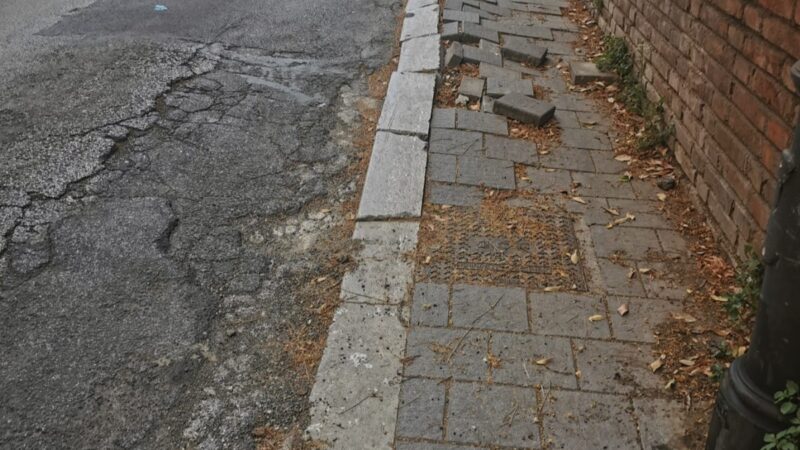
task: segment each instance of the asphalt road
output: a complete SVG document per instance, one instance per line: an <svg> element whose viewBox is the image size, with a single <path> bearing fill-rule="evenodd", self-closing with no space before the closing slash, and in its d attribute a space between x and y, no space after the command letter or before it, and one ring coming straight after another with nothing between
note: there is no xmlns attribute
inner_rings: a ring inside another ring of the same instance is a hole
<svg viewBox="0 0 800 450"><path fill-rule="evenodd" d="M343 175L357 153L346 139L355 124L354 100L366 94L365 74L389 61L398 2L394 0L163 0L5 0L0 3L0 349L0 448L251 448L254 426L295 424L305 412L307 394L278 344L288 332L309 323L308 313L297 300L301 287L331 255L322 243L341 218L327 211L353 194L354 184ZM167 11L154 11L155 3L164 3Z"/></svg>

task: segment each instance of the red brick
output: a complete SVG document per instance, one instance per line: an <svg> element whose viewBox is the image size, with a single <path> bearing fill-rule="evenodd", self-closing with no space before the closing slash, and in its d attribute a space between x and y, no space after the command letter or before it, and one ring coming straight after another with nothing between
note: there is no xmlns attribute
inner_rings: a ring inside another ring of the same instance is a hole
<svg viewBox="0 0 800 450"><path fill-rule="evenodd" d="M779 148L788 148L791 140L792 130L783 122L772 117L766 125L766 135L769 140Z"/></svg>
<svg viewBox="0 0 800 450"><path fill-rule="evenodd" d="M764 112L766 108L761 101L757 98L743 85L739 83L735 83L732 98L733 103L738 107L741 112L747 116L750 121L760 130L765 129L767 124L767 118Z"/></svg>
<svg viewBox="0 0 800 450"><path fill-rule="evenodd" d="M722 232L725 239L731 244L735 243L736 235L736 225L729 216L727 212L717 199L712 192L708 197L707 203L709 211Z"/></svg>
<svg viewBox="0 0 800 450"><path fill-rule="evenodd" d="M762 32L765 38L780 48L784 49L795 58L800 58L800 34L796 26L792 26L780 19L775 17L766 17L764 19Z"/></svg>
<svg viewBox="0 0 800 450"><path fill-rule="evenodd" d="M749 197L747 201L747 208L751 213L757 225L763 230L765 230L770 216L770 207L766 201L755 193Z"/></svg>
<svg viewBox="0 0 800 450"><path fill-rule="evenodd" d="M756 31L760 31L762 26L762 20L763 22L761 11L757 7L750 5L746 5L744 11L743 16L744 22L747 26Z"/></svg>
<svg viewBox="0 0 800 450"><path fill-rule="evenodd" d="M792 19L794 11L793 12L794 7L793 2L789 0L758 0L758 3L766 9L777 15L790 20Z"/></svg>
<svg viewBox="0 0 800 450"><path fill-rule="evenodd" d="M742 0L711 0L710 2L718 7L727 14L735 17L740 18L742 14L744 3Z"/></svg>

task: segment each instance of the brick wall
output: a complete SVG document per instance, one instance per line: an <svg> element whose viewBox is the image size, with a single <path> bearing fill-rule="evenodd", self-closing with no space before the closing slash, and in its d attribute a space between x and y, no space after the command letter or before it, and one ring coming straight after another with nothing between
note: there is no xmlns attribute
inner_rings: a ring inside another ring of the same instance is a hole
<svg viewBox="0 0 800 450"><path fill-rule="evenodd" d="M763 240L770 209L776 190L776 177L781 151L790 144L792 124L796 123L799 103L790 75L790 67L800 56L800 0L604 0L598 23L606 33L624 37L630 44L649 96L662 99L668 119L676 127L671 146L678 160L716 224L724 245L741 256L746 243L758 246Z"/></svg>

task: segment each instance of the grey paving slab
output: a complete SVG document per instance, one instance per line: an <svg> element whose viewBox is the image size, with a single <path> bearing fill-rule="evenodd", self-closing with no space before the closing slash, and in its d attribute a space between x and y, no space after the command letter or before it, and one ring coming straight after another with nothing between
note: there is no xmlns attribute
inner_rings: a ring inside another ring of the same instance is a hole
<svg viewBox="0 0 800 450"><path fill-rule="evenodd" d="M528 180L520 180L520 187L525 189L532 190L542 193L554 194L564 192L569 192L571 188L572 182L569 172L557 170L528 167L526 173Z"/></svg>
<svg viewBox="0 0 800 450"><path fill-rule="evenodd" d="M408 11L405 15L401 32L401 42L414 38L436 34L438 30L439 14L439 9L438 5L429 6L418 8L412 11Z"/></svg>
<svg viewBox="0 0 800 450"><path fill-rule="evenodd" d="M496 383L529 386L559 387L577 389L571 346L569 339L550 336L542 336L502 333L493 333L491 337L491 353L499 359L499 366L492 369L492 378Z"/></svg>
<svg viewBox="0 0 800 450"><path fill-rule="evenodd" d="M479 24L471 23L463 23L461 37L462 42L477 43L482 39L496 43L500 43L499 35L496 31Z"/></svg>
<svg viewBox="0 0 800 450"><path fill-rule="evenodd" d="M600 275L607 291L612 294L635 296L645 296L645 291L639 276L636 275L637 269L635 263L627 262L623 264L600 258L598 264L600 271ZM633 270L635 276L630 276Z"/></svg>
<svg viewBox="0 0 800 450"><path fill-rule="evenodd" d="M582 128L578 120L575 112L571 111L564 111L556 110L554 117L558 124L562 128Z"/></svg>
<svg viewBox="0 0 800 450"><path fill-rule="evenodd" d="M503 331L528 331L526 298L524 290L519 288L508 288L457 284L453 286L451 301L451 322L453 326L482 328Z"/></svg>
<svg viewBox="0 0 800 450"><path fill-rule="evenodd" d="M464 38L461 32L460 22L449 22L442 25L441 34L441 38L444 40L456 41L460 41Z"/></svg>
<svg viewBox="0 0 800 450"><path fill-rule="evenodd" d="M329 448L345 450L357 448L390 448L394 438L400 383L401 360L406 334L398 316L397 307L345 304L338 308L328 334L327 342L318 370L318 376L310 394L310 419L306 433L309 438L335 443Z"/></svg>
<svg viewBox="0 0 800 450"><path fill-rule="evenodd" d="M576 85L582 85L600 81L608 83L614 81L616 77L611 73L603 72L598 69L595 63L580 61L572 61L570 64L570 68L572 83Z"/></svg>
<svg viewBox="0 0 800 450"><path fill-rule="evenodd" d="M447 438L452 441L479 444L498 445L521 448L539 448L539 429L534 420L536 411L536 400L535 391L531 388L465 383L453 383L449 393L448 421Z"/></svg>
<svg viewBox="0 0 800 450"><path fill-rule="evenodd" d="M480 77L485 78L500 78L513 80L516 79L521 79L522 75L520 72L486 63L480 63L479 69Z"/></svg>
<svg viewBox="0 0 800 450"><path fill-rule="evenodd" d="M639 213L662 214L660 210L662 205L660 202L634 199L619 199L613 198L608 200L609 206L622 211L629 211Z"/></svg>
<svg viewBox="0 0 800 450"><path fill-rule="evenodd" d="M404 380L401 386L396 431L398 437L424 438L431 439L441 439L444 431L444 410L446 397L445 392L445 386L437 380L413 378Z"/></svg>
<svg viewBox="0 0 800 450"><path fill-rule="evenodd" d="M515 189L515 179L513 162L483 157L465 156L459 158L459 162L458 172L456 180L458 183L477 186L482 186L500 189Z"/></svg>
<svg viewBox="0 0 800 450"><path fill-rule="evenodd" d="M537 147L535 143L525 140L492 135L486 135L485 140L485 155L489 158L500 159L532 165L538 163Z"/></svg>
<svg viewBox="0 0 800 450"><path fill-rule="evenodd" d="M542 71L536 68L532 68L507 58L504 58L503 63L504 68L525 74L529 75L538 82L538 78L542 76Z"/></svg>
<svg viewBox="0 0 800 450"><path fill-rule="evenodd" d="M552 150L548 153L540 156L541 166L550 168L563 169L575 171L594 172L595 168L592 158L588 151L581 149L577 149L565 147L561 147Z"/></svg>
<svg viewBox="0 0 800 450"><path fill-rule="evenodd" d="M649 180L632 180L631 184L638 198L644 200L658 200L658 194L665 192L659 188L653 181Z"/></svg>
<svg viewBox="0 0 800 450"><path fill-rule="evenodd" d="M659 375L652 372L649 366L657 357L650 346L645 344L584 340L573 340L576 350L577 367L580 372L579 383L582 389L599 392L625 394L630 393L639 393L647 391L660 391L663 387L663 383Z"/></svg>
<svg viewBox="0 0 800 450"><path fill-rule="evenodd" d="M633 416L629 400L621 396L582 392L552 391L549 396L542 410L544 429L544 439L553 449L617 449L621 450L638 449L636 423Z"/></svg>
<svg viewBox="0 0 800 450"><path fill-rule="evenodd" d="M435 82L435 74L409 73L394 72L391 76L378 125L378 130L412 134L427 137L429 129Z"/></svg>
<svg viewBox="0 0 800 450"><path fill-rule="evenodd" d="M469 5L464 5L462 10L466 12L475 13L482 19L494 19L498 16L478 7L473 6Z"/></svg>
<svg viewBox="0 0 800 450"><path fill-rule="evenodd" d="M596 130L582 129L571 129L563 130L561 138L563 145L569 147L593 150L612 150L611 142L607 134Z"/></svg>
<svg viewBox="0 0 800 450"><path fill-rule="evenodd" d="M670 229L662 229L656 231L664 253L670 256L680 257L688 255L689 252L686 240L681 233Z"/></svg>
<svg viewBox="0 0 800 450"><path fill-rule="evenodd" d="M605 197L633 199L635 196L629 182L623 180L620 176L601 174L575 173L572 178L576 185L577 193L582 196L595 197Z"/></svg>
<svg viewBox="0 0 800 450"><path fill-rule="evenodd" d="M449 299L449 288L446 284L426 283L417 283L414 287L414 292L411 315L411 324L415 326L420 326L445 327L448 325Z"/></svg>
<svg viewBox="0 0 800 450"><path fill-rule="evenodd" d="M464 50L463 45L459 42L452 42L445 52L444 63L444 67L449 68L455 67L462 63L464 54ZM446 24L445 27L446 27L454 24ZM455 24L457 28L459 24ZM456 32L458 33L457 29Z"/></svg>
<svg viewBox="0 0 800 450"><path fill-rule="evenodd" d="M455 185L432 183L429 194L428 201L433 204L460 206L479 206L483 197L483 190L473 186Z"/></svg>
<svg viewBox="0 0 800 450"><path fill-rule="evenodd" d="M396 445L396 450L490 450L486 447L463 446L448 444L442 444L426 442L407 442L399 441Z"/></svg>
<svg viewBox="0 0 800 450"><path fill-rule="evenodd" d="M464 46L463 51L463 60L468 63L480 64L482 62L499 66L502 65L502 57L493 51L472 46Z"/></svg>
<svg viewBox="0 0 800 450"><path fill-rule="evenodd" d="M409 331L405 355L406 361L404 376L420 376L444 379L451 377L457 380L485 380L488 375L488 367L484 361L488 351L488 337L486 333L478 330L457 330L441 328L431 328L415 327Z"/></svg>
<svg viewBox="0 0 800 450"><path fill-rule="evenodd" d="M503 34L534 38L548 40L552 40L553 36L552 31L548 28L536 26L524 25L517 23L510 23L506 22L483 20L482 25L488 28Z"/></svg>
<svg viewBox="0 0 800 450"><path fill-rule="evenodd" d="M569 293L530 293L529 297L530 303L531 328L534 333L540 334L576 337L607 338L611 337L605 305L599 296L584 295ZM589 320L597 316L601 316L602 320Z"/></svg>
<svg viewBox="0 0 800 450"><path fill-rule="evenodd" d="M686 407L682 402L670 399L646 398L633 398L634 411L639 425L639 432L643 449L650 449L689 450L687 435L693 424L687 423Z"/></svg>
<svg viewBox="0 0 800 450"><path fill-rule="evenodd" d="M612 158L613 155L609 152L605 151L598 151L592 150L590 153L596 169L598 173L621 174L625 172L628 168L627 163L618 161Z"/></svg>
<svg viewBox="0 0 800 450"><path fill-rule="evenodd" d="M523 79L519 79L495 78L491 77L487 79L487 87L486 94L492 97L498 98L510 94L518 94L530 96L534 96L533 89L533 85L531 80Z"/></svg>
<svg viewBox="0 0 800 450"><path fill-rule="evenodd" d="M502 55L507 58L515 61L528 63L537 66L541 65L545 60L548 50L547 48L534 44L530 39L516 36L509 36L505 38L502 50Z"/></svg>
<svg viewBox="0 0 800 450"><path fill-rule="evenodd" d="M434 108L432 112L431 125L432 128L455 128L455 109L451 108Z"/></svg>
<svg viewBox="0 0 800 450"><path fill-rule="evenodd" d="M627 213L634 215L635 219L615 226L623 228L671 228L660 213L654 213L640 212L625 208L616 208L605 206L609 209L605 209L598 207L587 209L584 214L583 218L587 225L601 225L606 226L618 219L625 217ZM619 214L613 215L608 210L616 210Z"/></svg>
<svg viewBox="0 0 800 450"><path fill-rule="evenodd" d="M461 0L446 0L445 2L444 9L446 10L461 11L464 5L463 1Z"/></svg>
<svg viewBox="0 0 800 450"><path fill-rule="evenodd" d="M466 155L478 156L482 154L483 142L483 137L482 133L471 131L444 129L439 129L435 128L431 130L429 151L433 153L441 153L461 156Z"/></svg>
<svg viewBox="0 0 800 450"><path fill-rule="evenodd" d="M393 133L377 132L375 139L357 216L359 220L378 218L393 218L416 217L420 216L424 185L424 177L427 158L424 141L416 137L399 135Z"/></svg>
<svg viewBox="0 0 800 450"><path fill-rule="evenodd" d="M609 229L605 226L591 226L591 233L596 255L600 257L608 258L616 255L637 260L644 260L660 257L662 253L654 230L639 228L630 228L616 227Z"/></svg>
<svg viewBox="0 0 800 450"><path fill-rule="evenodd" d="M504 117L493 114L464 110L457 110L456 115L456 127L460 129L475 131L500 135L508 135L507 121Z"/></svg>
<svg viewBox="0 0 800 450"><path fill-rule="evenodd" d="M436 34L433 35L410 39L403 42L397 71L401 72L436 72L440 69L441 63L440 36Z"/></svg>
<svg viewBox="0 0 800 450"><path fill-rule="evenodd" d="M341 299L346 302L381 304L399 304L406 300L408 292L408 286L411 282L413 270L410 264L401 258L401 254L390 258L382 259L366 258L360 261L356 268L346 273L342 278Z"/></svg>
<svg viewBox="0 0 800 450"><path fill-rule="evenodd" d="M480 8L495 15L500 16L511 16L513 11L509 8L507 8L500 6L484 1L480 2Z"/></svg>
<svg viewBox="0 0 800 450"><path fill-rule="evenodd" d="M493 98L486 95L484 95L482 99L481 106L481 111L487 113L493 113L494 98L493 100Z"/></svg>
<svg viewBox="0 0 800 450"><path fill-rule="evenodd" d="M573 48L571 44L562 42L551 41L539 39L533 39L532 42L536 45L548 48L548 55L571 56L573 52Z"/></svg>
<svg viewBox="0 0 800 450"><path fill-rule="evenodd" d="M656 343L656 328L659 324L669 321L672 313L677 313L681 311L681 305L677 302L673 301L623 297L610 297L607 299L611 313L611 321L615 338L622 340L652 343ZM622 316L615 311L623 304L627 305L628 313Z"/></svg>
<svg viewBox="0 0 800 450"><path fill-rule="evenodd" d="M517 93L511 93L499 98L495 102L494 107L495 113L504 115L524 123L529 123L538 126L543 126L552 118L555 112L555 107L551 104Z"/></svg>
<svg viewBox="0 0 800 450"><path fill-rule="evenodd" d="M481 78L474 78L465 76L461 80L458 91L460 95L464 95L471 99L478 99L482 97L484 89L485 81Z"/></svg>
<svg viewBox="0 0 800 450"><path fill-rule="evenodd" d="M582 126L588 128L604 130L608 130L611 125L611 120L607 115L594 111L580 111L576 113Z"/></svg>
<svg viewBox="0 0 800 450"><path fill-rule="evenodd" d="M680 281L675 269L669 266L670 264L661 262L648 262L639 264L640 268L650 269L648 273L641 275L641 279L648 297L653 298L684 300L688 295L687 290L690 286L683 285ZM675 262L671 264L681 264L680 262Z"/></svg>
<svg viewBox="0 0 800 450"><path fill-rule="evenodd" d="M428 153L428 160L427 175L429 180L442 182L453 183L456 181L457 167L457 157L453 155L434 153Z"/></svg>
<svg viewBox="0 0 800 450"><path fill-rule="evenodd" d="M449 9L445 9L442 15L442 19L449 22L452 21L464 22L475 23L480 23L480 18L479 14L473 12L461 11L457 11Z"/></svg>
<svg viewBox="0 0 800 450"><path fill-rule="evenodd" d="M501 48L499 44L483 39L482 38L479 42L479 48L489 51L499 55L501 54Z"/></svg>
<svg viewBox="0 0 800 450"><path fill-rule="evenodd" d="M553 98L552 101L558 110L567 110L581 112L595 112L595 106L588 100L575 94L564 94Z"/></svg>
<svg viewBox="0 0 800 450"><path fill-rule="evenodd" d="M411 12L421 8L438 5L438 0L409 0L406 6L406 11ZM457 0L455 1L461 1Z"/></svg>
<svg viewBox="0 0 800 450"><path fill-rule="evenodd" d="M365 222L361 221L355 224L353 235L353 240L358 240L362 247L358 255L359 258L372 258L383 259L395 257L410 252L416 248L419 226L419 222L407 221L383 221Z"/></svg>

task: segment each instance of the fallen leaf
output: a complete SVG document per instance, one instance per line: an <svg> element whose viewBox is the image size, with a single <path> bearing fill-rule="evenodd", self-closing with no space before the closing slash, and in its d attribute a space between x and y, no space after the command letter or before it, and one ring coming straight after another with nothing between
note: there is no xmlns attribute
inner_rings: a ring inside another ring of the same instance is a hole
<svg viewBox="0 0 800 450"><path fill-rule="evenodd" d="M685 313L677 313L673 312L672 315L673 319L683 321L687 323L693 323L697 321L698 320L689 314Z"/></svg>
<svg viewBox="0 0 800 450"><path fill-rule="evenodd" d="M572 197L571 199L576 202L583 204L587 204L587 201L580 197Z"/></svg>
<svg viewBox="0 0 800 450"><path fill-rule="evenodd" d="M425 264L429 264L430 263L432 258L431 256L427 256L424 261Z"/></svg>
<svg viewBox="0 0 800 450"><path fill-rule="evenodd" d="M664 202L666 201L667 195L663 193L659 193L656 195L659 201Z"/></svg>
<svg viewBox="0 0 800 450"><path fill-rule="evenodd" d="M627 222L635 220L635 216L634 215L630 213L626 213L625 217L620 218L615 220L607 225L606 227L607 229L611 229L617 226Z"/></svg>
<svg viewBox="0 0 800 450"><path fill-rule="evenodd" d="M695 361L691 359L681 359L680 358L679 363L685 366L690 367L695 365Z"/></svg>
<svg viewBox="0 0 800 450"><path fill-rule="evenodd" d="M594 322L598 321L602 321L604 318L602 315L598 314L591 316L587 319L590 321Z"/></svg>
<svg viewBox="0 0 800 450"><path fill-rule="evenodd" d="M572 263L573 264L578 264L579 260L578 254L578 250L576 249L570 256L570 260Z"/></svg>
<svg viewBox="0 0 800 450"><path fill-rule="evenodd" d="M620 316L624 316L628 314L629 310L629 308L627 304L622 304L617 308L617 312L618 312Z"/></svg>
<svg viewBox="0 0 800 450"><path fill-rule="evenodd" d="M557 291L561 289L561 286L547 286L549 287L545 287L544 290L546 292L552 292Z"/></svg>
<svg viewBox="0 0 800 450"><path fill-rule="evenodd" d="M633 279L635 276L637 272L636 269L632 268L629 270L628 277L629 279Z"/></svg>
<svg viewBox="0 0 800 450"><path fill-rule="evenodd" d="M543 358L535 361L535 364L543 366L546 366L551 360L551 358Z"/></svg>
<svg viewBox="0 0 800 450"><path fill-rule="evenodd" d="M670 379L666 384L664 388L666 390L672 389L676 384L676 380L674 379Z"/></svg>
<svg viewBox="0 0 800 450"><path fill-rule="evenodd" d="M618 210L616 209L607 208L603 207L604 210L608 213L615 216L619 216L620 214Z"/></svg>
<svg viewBox="0 0 800 450"><path fill-rule="evenodd" d="M659 358L649 364L651 371L655 373L657 371L663 366L663 361Z"/></svg>
<svg viewBox="0 0 800 450"><path fill-rule="evenodd" d="M629 155L622 154L615 156L614 159L621 162L628 162L632 160L632 157Z"/></svg>
<svg viewBox="0 0 800 450"><path fill-rule="evenodd" d="M653 270L650 268L638 268L639 272L643 274L647 274L651 272Z"/></svg>
<svg viewBox="0 0 800 450"><path fill-rule="evenodd" d="M728 298L719 296L712 294L710 297L712 300L720 302L728 302Z"/></svg>

